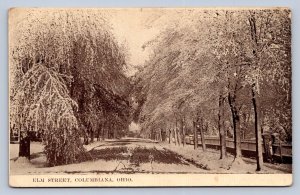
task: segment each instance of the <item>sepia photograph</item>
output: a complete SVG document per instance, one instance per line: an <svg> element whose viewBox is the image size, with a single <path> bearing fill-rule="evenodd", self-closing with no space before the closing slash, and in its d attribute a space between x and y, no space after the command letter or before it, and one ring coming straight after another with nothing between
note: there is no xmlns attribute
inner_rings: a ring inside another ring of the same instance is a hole
<svg viewBox="0 0 300 195"><path fill-rule="evenodd" d="M8 17L9 77L9 184L13 187L96 187L183 186L287 186L292 185L292 129L291 74L291 10L285 7L239 8L216 7L212 8L10 8Z"/></svg>

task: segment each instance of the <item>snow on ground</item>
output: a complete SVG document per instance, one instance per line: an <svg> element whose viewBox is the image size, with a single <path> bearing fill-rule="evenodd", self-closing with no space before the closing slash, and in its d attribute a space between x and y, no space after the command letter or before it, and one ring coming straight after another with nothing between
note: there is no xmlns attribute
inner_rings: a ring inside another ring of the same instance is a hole
<svg viewBox="0 0 300 195"><path fill-rule="evenodd" d="M256 173L256 161L251 159L245 158L241 162L233 163L234 158L232 154L227 154L227 160L220 160L220 153L219 151L207 148L207 152L203 152L201 147L197 148L197 150L194 150L194 146L192 145L179 146L171 145L167 143L164 143L160 145L165 148L184 156L186 158L194 161L197 163L207 167L211 171L208 173L240 173L238 174L247 173ZM290 173L292 170L292 165L276 165L268 163L264 163L264 168L258 173Z"/></svg>
<svg viewBox="0 0 300 195"><path fill-rule="evenodd" d="M44 147L40 142L31 142L30 147L30 151L31 155L34 154L42 152ZM16 159L18 157L19 151L19 144L10 144L9 152L10 156L10 159Z"/></svg>
<svg viewBox="0 0 300 195"><path fill-rule="evenodd" d="M17 160L19 148L19 144L10 144L10 174L88 174L111 173L159 173L255 173L256 166L255 161L247 159L240 164L235 162L232 166L233 156L229 154L227 160L219 160L219 152L215 150L209 149L204 153L201 148L194 150L192 145L180 146L176 146L165 143L162 144L149 141L145 142L138 142L141 140L134 140L131 142L115 140L111 140L103 142L95 142L84 147L95 156L94 160L78 163L52 167L47 167L46 162L46 158L43 152L43 144L36 142L31 143L31 154L32 158L30 161L22 159ZM269 165L265 163L265 169L259 173L287 173L281 170L279 165ZM139 158L144 158L141 162L136 164L132 159L133 152ZM157 159L164 158L164 154L166 158L177 159L177 163L171 163L167 161L169 159ZM106 156L107 151L116 152L116 158L113 153ZM291 169L291 165L283 165L285 166ZM156 157L151 157L152 155Z"/></svg>

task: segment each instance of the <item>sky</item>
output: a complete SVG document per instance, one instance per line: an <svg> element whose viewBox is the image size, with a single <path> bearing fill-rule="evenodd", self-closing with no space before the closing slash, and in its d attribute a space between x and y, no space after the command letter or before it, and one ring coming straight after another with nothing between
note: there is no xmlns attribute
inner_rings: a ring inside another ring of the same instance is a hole
<svg viewBox="0 0 300 195"><path fill-rule="evenodd" d="M147 18L151 17L151 13L144 13L147 11L141 11L141 9L133 9L129 11L124 10L120 10L115 12L111 21L114 33L119 42L122 43L128 44L129 51L130 55L130 59L129 63L134 65L138 65L143 64L147 58L148 60L149 50L143 50L142 48L143 44L155 38L155 36L159 34L159 29L155 28L147 28L143 21L147 20Z"/></svg>
<svg viewBox="0 0 300 195"><path fill-rule="evenodd" d="M109 19L112 26L112 30L119 44L125 44L128 48L129 57L128 61L129 71L129 76L133 75L136 70L132 67L138 66L142 66L148 60L151 53L151 48L147 47L143 49L143 45L157 37L165 25L166 23L166 16L164 11L160 10L146 9L117 9L109 13Z"/></svg>
<svg viewBox="0 0 300 195"><path fill-rule="evenodd" d="M186 8L179 8L175 9L169 8L160 9L144 8L124 8L118 9L107 10L108 15L107 19L108 19L112 28L112 31L116 38L119 44L125 44L128 48L129 58L127 62L129 68L127 71L127 76L131 76L138 70L131 67L139 66L143 66L145 62L149 59L152 49L151 47L147 47L143 50L143 45L148 42L153 40L163 31L168 27L172 25L177 25L179 21L186 23L192 23L192 21L186 20L184 18L191 13L189 12L182 11ZM198 11L202 12L201 10Z"/></svg>

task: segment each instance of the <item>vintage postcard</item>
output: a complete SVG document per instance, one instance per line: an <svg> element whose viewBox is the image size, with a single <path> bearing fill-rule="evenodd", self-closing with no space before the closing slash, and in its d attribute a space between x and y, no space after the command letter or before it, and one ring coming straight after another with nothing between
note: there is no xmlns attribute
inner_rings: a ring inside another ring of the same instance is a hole
<svg viewBox="0 0 300 195"><path fill-rule="evenodd" d="M9 182L11 187L104 187L173 186L288 186L292 184L292 128L291 81L291 11L287 8L225 8L46 8L13 8L9 10Z"/></svg>

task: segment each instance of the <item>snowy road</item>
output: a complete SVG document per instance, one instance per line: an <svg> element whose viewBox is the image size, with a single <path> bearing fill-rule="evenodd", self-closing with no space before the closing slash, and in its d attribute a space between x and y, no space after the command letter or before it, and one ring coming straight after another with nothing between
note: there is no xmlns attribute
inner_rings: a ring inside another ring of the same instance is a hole
<svg viewBox="0 0 300 195"><path fill-rule="evenodd" d="M46 158L42 151L43 146L39 143L33 143L31 146L31 158L30 162L21 162L15 161L18 153L18 144L11 144L11 173L14 174L60 174L64 173L69 174L88 174L111 173L207 173L206 167L184 158L183 156L176 153L151 140L131 139L123 139L121 140L108 140L104 142L95 142L89 145L85 146L93 160L79 163L60 166L50 167L46 167Z"/></svg>
<svg viewBox="0 0 300 195"><path fill-rule="evenodd" d="M176 146L166 143L159 143L143 139L123 139L119 140L108 140L99 142L95 142L85 146L91 159L84 162L52 167L47 167L46 161L46 157L43 152L43 147L41 143L35 141L31 145L31 161L16 160L18 155L18 144L10 144L10 168L11 174L92 174L137 173L155 174L164 173L256 173L255 161L244 158L243 164L236 164L232 165L233 160L233 156L229 154L226 160L219 160L219 151L208 149L205 153L200 149L194 150L192 145L180 146ZM285 164L269 164L265 163L265 168L261 173L291 173L291 165Z"/></svg>

